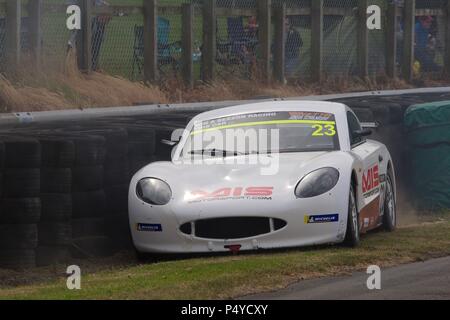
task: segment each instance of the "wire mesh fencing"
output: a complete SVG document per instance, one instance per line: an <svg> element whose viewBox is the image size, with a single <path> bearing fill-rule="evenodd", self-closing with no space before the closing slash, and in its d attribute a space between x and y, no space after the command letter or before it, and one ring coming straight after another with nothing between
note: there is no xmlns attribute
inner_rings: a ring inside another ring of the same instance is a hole
<svg viewBox="0 0 450 320"><path fill-rule="evenodd" d="M6 42L6 5L5 1L1 1L0 4L0 69L2 72L5 68Z"/></svg>
<svg viewBox="0 0 450 320"><path fill-rule="evenodd" d="M90 24L92 39L90 51L92 69L134 80L144 80L144 21L142 0L93 0L95 7L107 6L111 8L103 13L95 13ZM238 78L251 79L258 71L260 56L260 22L258 15L260 3L256 0L216 0L216 54L214 58L216 77L221 79ZM161 80L180 78L183 70L183 18L181 5L189 3L194 5L193 27L193 66L194 80L202 79L202 58L205 52L203 45L203 0L158 0L157 38L157 64ZM352 76L358 74L358 29L362 24L358 17L359 0L324 0L322 59L322 69L325 76ZM415 77L441 77L445 62L445 38L447 23L446 8L448 0L417 0L413 29L414 33L413 68ZM285 4L287 10L284 66L287 79L308 79L312 73L311 66L311 43L315 35L311 34L311 0L272 0L272 14L281 4ZM80 0L42 0L41 32L42 59L45 66L59 68L64 65L69 46L74 46L79 32L69 31L66 26L67 15L66 11L68 4L80 4ZM384 75L386 68L387 24L386 15L388 3L395 2L399 7L396 27L397 51L395 61L400 75L406 64L404 57L405 31L404 0L372 0L367 3L381 7L381 29L368 30L368 75ZM34 0L22 0L20 48L23 56L30 52L30 36L33 30L30 21L29 3ZM7 33L5 1L0 0L0 68L5 65ZM272 19L271 34L271 64L274 69L275 19Z"/></svg>
<svg viewBox="0 0 450 320"><path fill-rule="evenodd" d="M324 2L324 10L328 8L338 8L342 10L343 14L337 15L324 14L323 39L323 69L326 76L349 76L354 75L357 71L357 52L358 48L357 43L357 33L358 23L356 15L357 0L329 0Z"/></svg>

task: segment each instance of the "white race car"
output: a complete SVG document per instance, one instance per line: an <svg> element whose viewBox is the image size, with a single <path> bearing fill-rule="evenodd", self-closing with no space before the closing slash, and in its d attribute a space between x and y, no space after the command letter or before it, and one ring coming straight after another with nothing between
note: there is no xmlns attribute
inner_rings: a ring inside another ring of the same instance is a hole
<svg viewBox="0 0 450 320"><path fill-rule="evenodd" d="M171 139L173 144L172 161L152 163L139 171L132 179L129 191L129 216L133 242L138 253L199 253L280 248L344 242L354 247L360 242L360 234L382 226L391 232L396 227L396 199L394 166L389 153L384 144L364 138L372 132L361 124L353 112L344 104L325 102L291 101L286 102L266 102L214 110L196 116L182 132L175 132Z"/></svg>

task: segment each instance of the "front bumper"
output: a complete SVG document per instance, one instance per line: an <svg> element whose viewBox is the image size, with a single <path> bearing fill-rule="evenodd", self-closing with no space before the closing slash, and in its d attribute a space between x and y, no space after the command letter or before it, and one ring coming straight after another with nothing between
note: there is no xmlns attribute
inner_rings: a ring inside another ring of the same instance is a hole
<svg viewBox="0 0 450 320"><path fill-rule="evenodd" d="M344 240L347 222L348 197L338 196L338 192L332 192L310 199L297 199L289 194L284 196L274 195L273 199L257 201L250 204L243 200L225 200L214 202L194 205L181 201L173 201L165 206L152 206L139 200L131 188L129 196L129 206L130 226L135 247L139 252L170 253L192 253L225 252L238 245L241 250L272 249L276 248L293 247L340 242ZM271 226L270 232L253 236L233 239L200 237L194 230L187 230L181 226L192 225L195 229L195 222L230 217L238 219L244 217L265 218L269 221L286 221L285 225L278 229ZM332 217L331 221L323 218L325 217Z"/></svg>

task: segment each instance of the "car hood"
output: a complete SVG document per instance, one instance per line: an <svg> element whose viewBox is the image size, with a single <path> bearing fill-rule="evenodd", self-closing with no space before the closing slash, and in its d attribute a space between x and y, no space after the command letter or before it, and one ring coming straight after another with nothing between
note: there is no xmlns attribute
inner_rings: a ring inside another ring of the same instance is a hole
<svg viewBox="0 0 450 320"><path fill-rule="evenodd" d="M286 153L260 156L243 156L226 159L235 163L216 163L213 159L207 160L202 164L195 164L183 162L157 162L149 165L138 172L133 179L134 183L145 177L152 177L160 179L168 183L171 188L174 198L188 200L190 193L211 194L225 188L240 188L259 187L273 187L273 195L287 189L293 189L301 178L310 172L323 167L334 167L341 171L349 157L344 151L329 152ZM239 161L246 163L244 165L235 162Z"/></svg>

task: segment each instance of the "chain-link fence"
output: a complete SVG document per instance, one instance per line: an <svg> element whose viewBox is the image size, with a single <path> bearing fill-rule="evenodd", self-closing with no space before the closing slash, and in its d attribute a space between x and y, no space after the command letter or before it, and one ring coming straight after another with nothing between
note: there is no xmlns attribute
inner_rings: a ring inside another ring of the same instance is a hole
<svg viewBox="0 0 450 320"><path fill-rule="evenodd" d="M96 14L92 19L91 63L94 70L135 80L142 80L144 65L143 0L109 0L107 4L100 0L95 0L96 6L109 6L112 10L107 14ZM257 68L260 57L258 0L217 0L216 37L217 41L215 62L217 78L250 78L258 72ZM358 0L324 0L322 69L325 76L356 76L359 70L358 61ZM194 6L193 38L194 50L192 59L194 64L194 80L202 79L203 31L202 0L158 0L158 69L162 80L181 76L182 64L182 5L191 2ZM414 61L413 68L415 76L441 76L444 65L446 21L445 10L448 0L416 0ZM308 79L311 74L311 43L314 36L311 32L311 0L272 0L272 12L284 2L287 8L285 51L285 74L288 79ZM72 32L66 28L66 9L69 4L79 3L78 0L43 0L41 21L42 37L42 58L45 66L59 68L64 65L68 47L75 39ZM396 63L400 75L403 63L404 33L403 0L374 0L367 3L381 7L382 21L381 30L368 30L368 67L370 75L384 74L386 69L386 22L387 3L394 1L399 6L396 29L397 47ZM29 51L31 29L30 25L29 0L22 0L21 41L22 54ZM0 0L0 64L5 66L6 42L7 36L5 2ZM274 66L275 20L272 19L271 65Z"/></svg>
<svg viewBox="0 0 450 320"><path fill-rule="evenodd" d="M1 1L0 4L0 70L4 70L5 64L6 44L6 5L4 1Z"/></svg>
<svg viewBox="0 0 450 320"><path fill-rule="evenodd" d="M43 3L41 20L42 38L42 57L45 68L49 68L56 69L61 68L64 64L70 38L72 32L67 29L66 24L67 15L66 12L68 1L62 0L44 0Z"/></svg>

